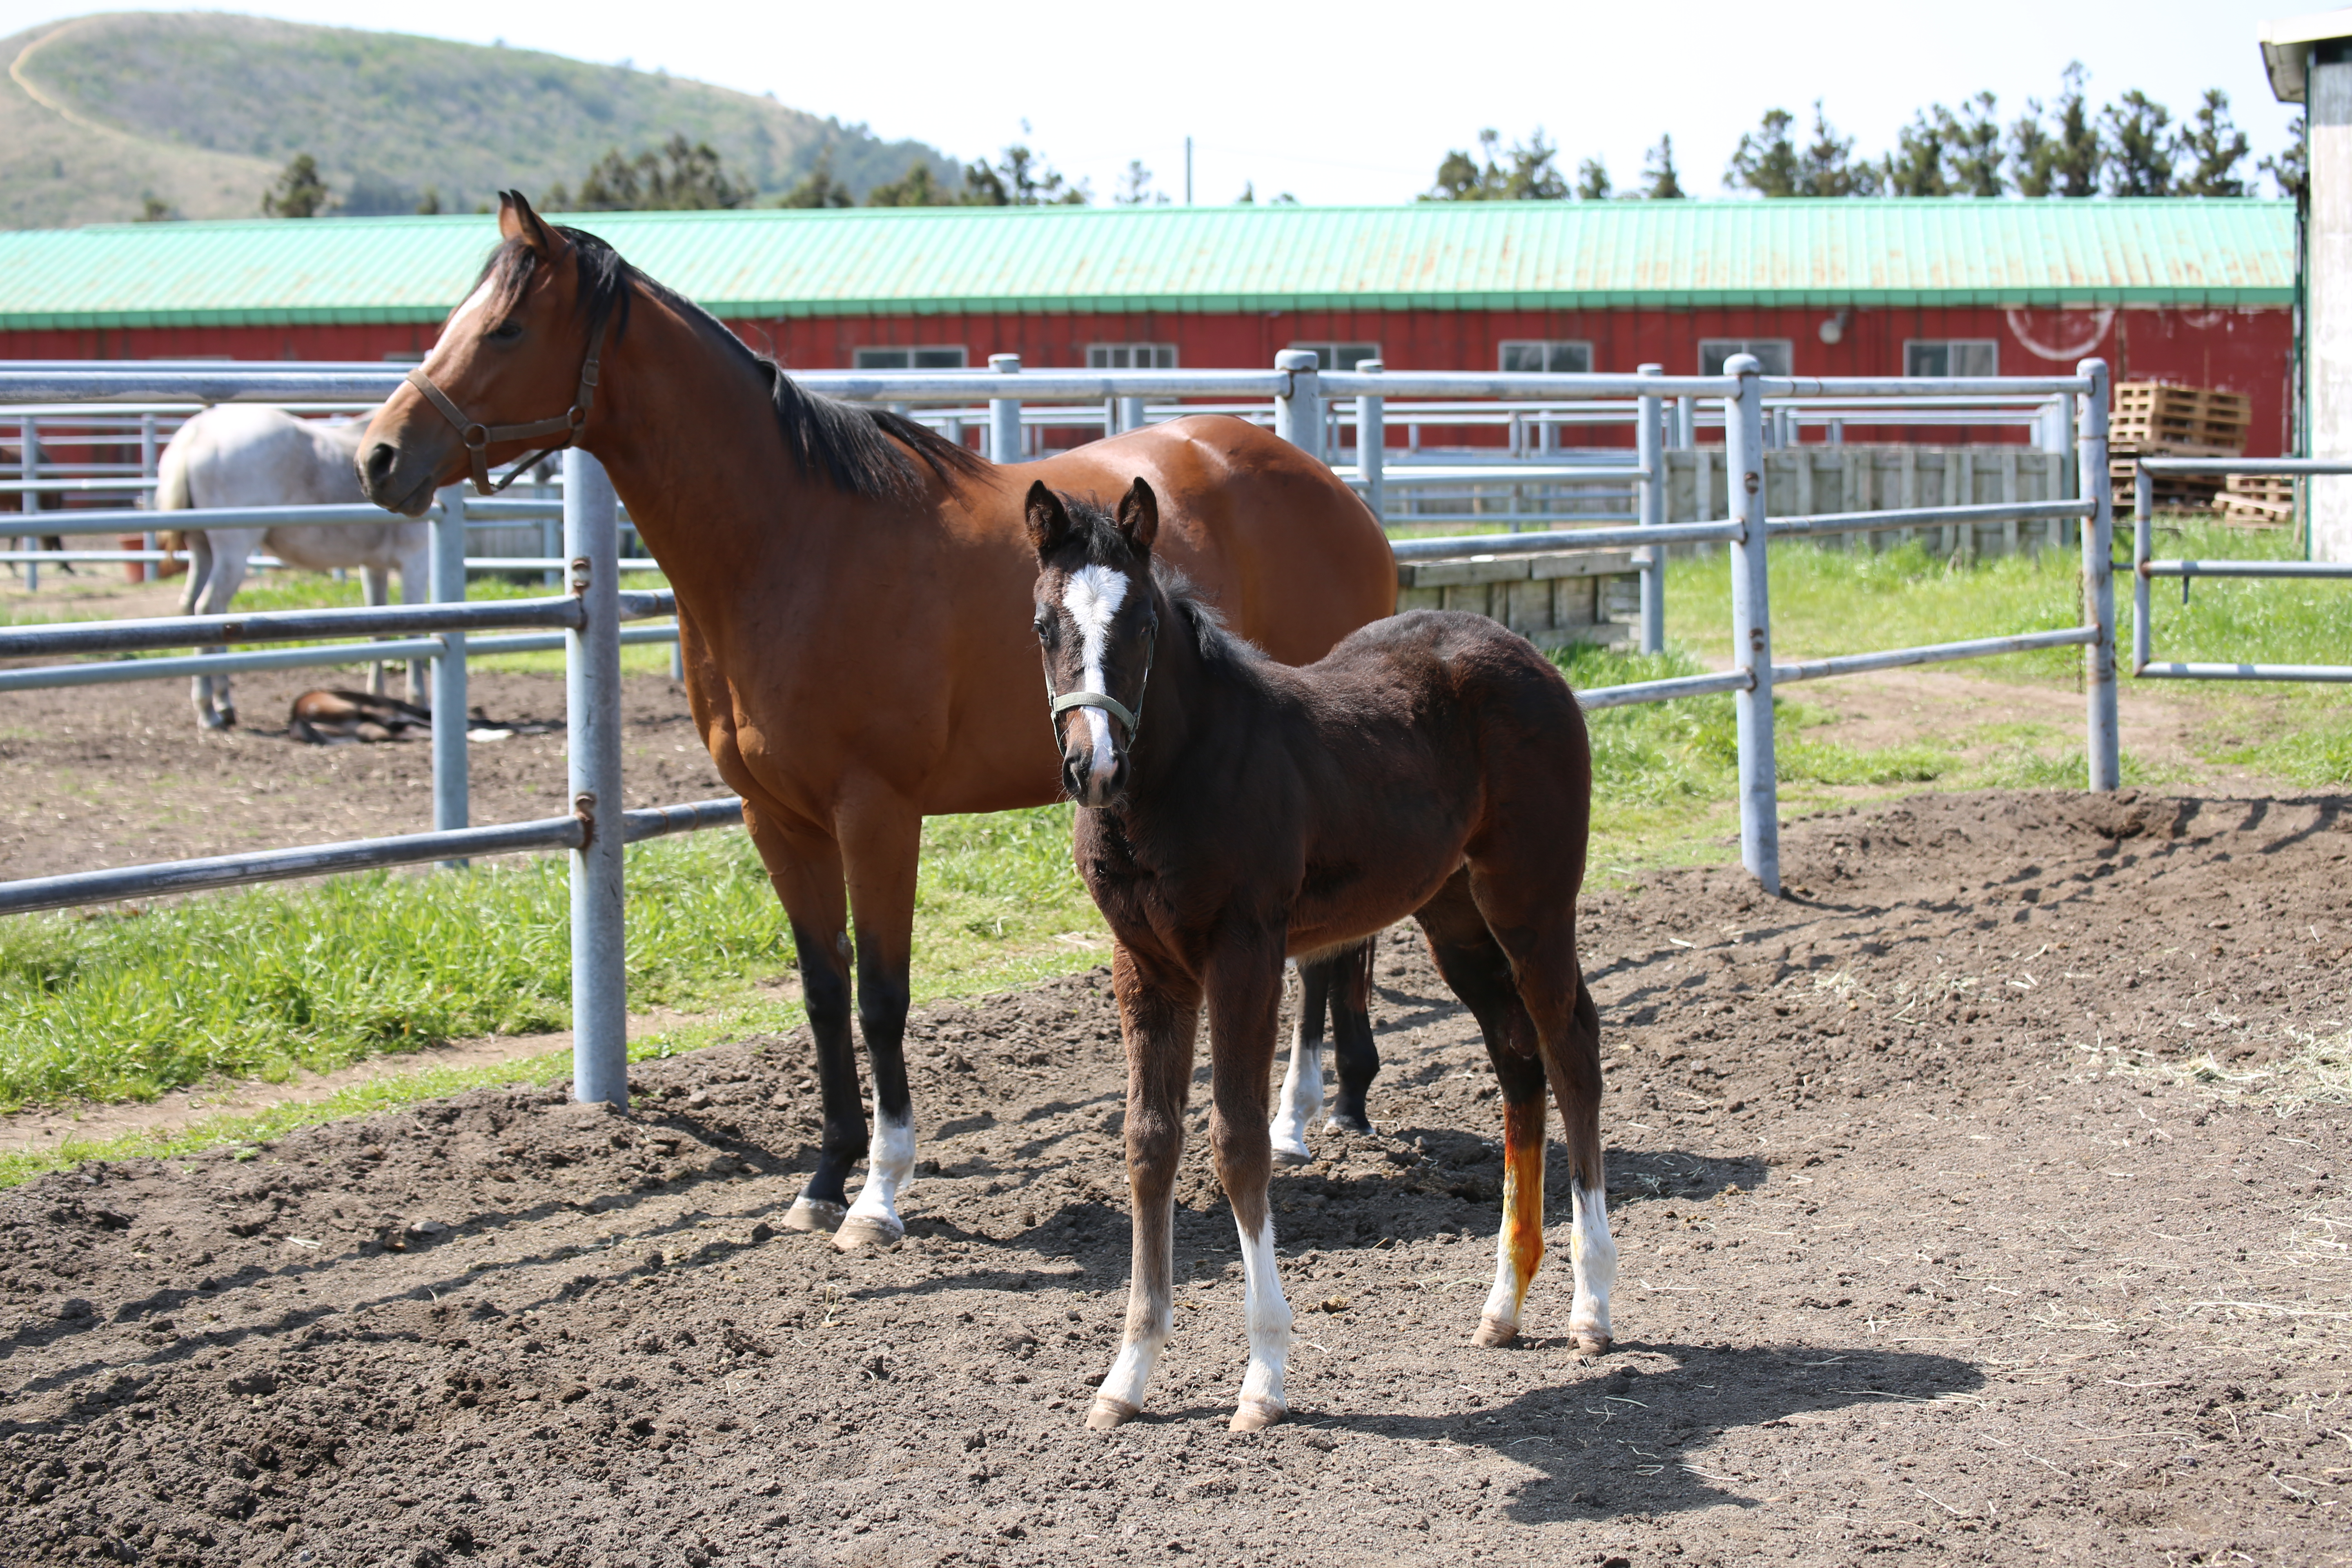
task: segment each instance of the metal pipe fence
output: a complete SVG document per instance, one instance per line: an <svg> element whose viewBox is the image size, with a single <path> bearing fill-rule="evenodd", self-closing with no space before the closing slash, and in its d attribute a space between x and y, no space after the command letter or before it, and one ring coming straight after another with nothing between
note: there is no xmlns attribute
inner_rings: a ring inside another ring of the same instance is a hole
<svg viewBox="0 0 2352 1568"><path fill-rule="evenodd" d="M810 374L812 388L848 399L929 406L954 429L968 420L998 461L1023 460L1027 432L1055 424L1129 429L1187 398L1250 399L1282 437L1326 461L1347 453L1336 432L1352 428L1354 463L1337 466L1379 513L1388 492L1452 482L1608 483L1630 488L1627 521L1584 527L1395 542L1399 561L1629 548L1643 576L1640 647L1663 652L1664 552L1673 543L1727 543L1732 553L1734 668L1727 671L1587 690L1579 699L1592 710L1729 692L1738 716L1741 859L1769 892L1780 889L1772 697L1776 684L2059 647L2084 646L2090 698L2087 783L2115 787L2114 612L2103 572L2112 510L2105 446L2106 366L2086 360L2074 377L1822 381L1768 377L1745 355L1719 376L1516 374L1390 373L1376 363L1324 374L1311 352L1284 351L1272 371L1025 371L1014 356L995 356L985 372ZM740 822L740 802L716 801L623 812L619 728L619 647L677 634L624 623L674 612L670 594L621 589L618 505L600 465L579 450L565 452L561 499L465 499L453 487L436 501L432 603L0 628L0 658L51 658L353 637L388 639L0 669L0 691L401 658L434 661L434 832L0 883L0 914L337 872L556 847L571 854L576 1097L623 1102L627 1093L621 848L640 839ZM1783 664L1772 656L1768 553L1773 539L2056 517L2083 520L2086 625ZM2070 500L1766 518L1761 472L1773 400L1802 419L1817 412L1867 425L1883 414L2039 408L2041 423L2079 429L2080 494ZM570 816L474 827L467 820L465 668L470 658L559 647L566 650ZM400 372L382 366L102 366L0 365L0 420L12 404L145 410L151 468L156 413L201 400L363 407L393 391ZM1572 464L1551 453L1491 465L1402 460L1388 448L1387 425L1399 398L1516 402L1633 425L1633 460ZM527 569L561 563L564 593L530 600L465 601L467 521L542 520L561 511L562 555L487 558ZM1666 523L1664 449L1692 441L1702 401L1723 411L1733 515L1719 522ZM173 521L265 527L270 521L382 522L374 507L300 507L175 512L84 510L0 523L0 537Z"/></svg>
<svg viewBox="0 0 2352 1568"><path fill-rule="evenodd" d="M2315 458L2142 458L2135 463L2133 576L2134 609L2132 670L2135 679L2352 684L2352 666L2206 661L2158 661L2153 657L2152 586L2156 577L2180 579L2184 595L2193 578L2304 581L2352 579L2352 563L2302 561L2154 559L2154 479L2163 476L2223 476L2237 474L2286 477L2352 477L2352 460Z"/></svg>

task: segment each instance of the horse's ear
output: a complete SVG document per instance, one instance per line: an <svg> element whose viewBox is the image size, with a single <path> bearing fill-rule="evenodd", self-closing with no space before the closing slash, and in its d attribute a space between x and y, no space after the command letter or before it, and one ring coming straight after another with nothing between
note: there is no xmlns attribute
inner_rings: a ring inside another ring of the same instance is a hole
<svg viewBox="0 0 2352 1568"><path fill-rule="evenodd" d="M1025 521L1030 539L1041 560L1056 551L1067 539L1071 526L1070 520L1060 497L1040 481L1033 483L1024 502Z"/></svg>
<svg viewBox="0 0 2352 1568"><path fill-rule="evenodd" d="M1117 520L1119 531L1138 554L1149 555L1156 536L1159 521L1156 495L1145 479L1139 476L1119 504Z"/></svg>
<svg viewBox="0 0 2352 1568"><path fill-rule="evenodd" d="M544 258L552 259L562 248L563 242L536 213L520 190L500 192L499 226L502 237L510 240L520 240Z"/></svg>

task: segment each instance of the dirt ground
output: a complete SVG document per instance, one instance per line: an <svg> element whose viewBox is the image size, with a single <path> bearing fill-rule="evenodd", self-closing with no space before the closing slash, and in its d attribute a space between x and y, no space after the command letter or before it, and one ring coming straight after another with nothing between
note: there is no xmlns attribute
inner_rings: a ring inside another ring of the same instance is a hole
<svg viewBox="0 0 2352 1568"><path fill-rule="evenodd" d="M8 693L0 699L0 879L431 829L430 745L424 742L320 746L296 742L285 731L293 697L312 687L363 684L357 671L288 670L236 677L239 729L200 733L184 680ZM562 675L471 671L468 701L499 725L554 725L551 731L470 745L471 820L480 826L562 814L567 808ZM665 805L728 795L692 725L682 686L655 674L624 679L624 763L628 805Z"/></svg>
<svg viewBox="0 0 2352 1568"><path fill-rule="evenodd" d="M1564 1225L1515 1349L1471 1348L1496 1225L1498 1119L1476 1034L1403 931L1381 948L1376 1137L1318 1136L1319 1161L1276 1179L1285 1283L1299 1316L1290 1422L1254 1437L1224 1430L1244 1354L1235 1241L1195 1126L1179 1212L1180 1330L1142 1419L1106 1436L1081 1426L1120 1324L1126 1269L1118 1042L1102 974L923 1012L909 1033L926 1160L901 1247L855 1258L772 1226L810 1162L816 1115L805 1039L756 1039L641 1067L632 1112L572 1109L558 1089L488 1091L184 1161L84 1167L0 1197L0 1561L227 1563L883 1564L1286 1561L1671 1564L1801 1563L2330 1563L2352 1558L2347 1342L2344 960L2352 952L2352 801L2020 794L1935 796L1791 825L1783 839L1794 895L1771 901L1727 869L1676 871L1587 902L1584 948L1604 1018L1618 1346L1590 1361L1568 1348Z"/></svg>

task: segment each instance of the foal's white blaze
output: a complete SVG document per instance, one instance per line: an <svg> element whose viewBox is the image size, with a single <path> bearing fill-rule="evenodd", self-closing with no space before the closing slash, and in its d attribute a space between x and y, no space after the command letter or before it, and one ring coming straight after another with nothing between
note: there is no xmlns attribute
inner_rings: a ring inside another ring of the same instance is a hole
<svg viewBox="0 0 2352 1568"><path fill-rule="evenodd" d="M1608 1228L1605 1190L1580 1185L1573 1189L1574 1215L1570 1247L1574 1278L1574 1296L1570 1326L1571 1333L1606 1340L1612 1338L1609 1298L1617 1272L1617 1251Z"/></svg>
<svg viewBox="0 0 2352 1568"><path fill-rule="evenodd" d="M1103 663L1110 628L1129 590L1129 579L1123 574L1102 564L1089 564L1069 577L1063 605L1081 632L1084 689L1104 692ZM1108 716L1097 707L1080 709L1087 726L1092 750L1089 779L1108 777L1116 763Z"/></svg>
<svg viewBox="0 0 2352 1568"><path fill-rule="evenodd" d="M1284 1379L1294 1317L1279 1285L1272 1219L1268 1215L1255 1236L1241 1230L1237 1222L1245 1275L1245 1319L1250 1344L1250 1358L1241 1394L1244 1401L1261 1399L1285 1408Z"/></svg>
<svg viewBox="0 0 2352 1568"><path fill-rule="evenodd" d="M910 1112L904 1121L894 1121L884 1113L877 1097L874 1106L875 1125L869 1142L868 1167L859 1193L846 1217L871 1219L903 1233L903 1224L895 1207L898 1195L912 1184L917 1141Z"/></svg>
<svg viewBox="0 0 2352 1568"><path fill-rule="evenodd" d="M1324 1089L1320 1043L1308 1040L1303 1016L1295 1026L1290 1058L1283 1085L1281 1101L1269 1131L1275 1153L1302 1161L1312 1158L1306 1139L1307 1130L1323 1105Z"/></svg>

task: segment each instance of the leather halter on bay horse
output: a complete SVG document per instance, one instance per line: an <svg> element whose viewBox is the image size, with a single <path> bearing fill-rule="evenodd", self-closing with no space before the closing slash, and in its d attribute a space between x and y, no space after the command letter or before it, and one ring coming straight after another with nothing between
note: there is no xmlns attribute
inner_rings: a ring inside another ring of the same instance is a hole
<svg viewBox="0 0 2352 1568"><path fill-rule="evenodd" d="M1099 709L1118 719L1127 730L1129 748L1132 749L1139 732L1141 709L1150 676L1152 646L1148 643L1142 680L1139 684L1135 709L1131 710L1107 693L1089 690L1076 690L1064 694L1055 694L1050 671L1046 674L1046 688L1049 697L1049 721L1057 721L1063 713L1075 709L1088 707ZM1057 746L1060 739L1057 730Z"/></svg>
<svg viewBox="0 0 2352 1568"><path fill-rule="evenodd" d="M520 425L487 426L473 420L418 365L408 370L404 378L457 430L470 458L472 480L479 495L489 496L502 491L536 463L572 444L593 408L598 382L600 362L612 313L609 309L601 312L590 337L572 405L562 416ZM509 441L529 441L559 433L563 438L516 461L495 485L488 478L487 454L489 446Z"/></svg>

